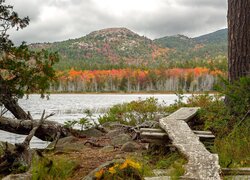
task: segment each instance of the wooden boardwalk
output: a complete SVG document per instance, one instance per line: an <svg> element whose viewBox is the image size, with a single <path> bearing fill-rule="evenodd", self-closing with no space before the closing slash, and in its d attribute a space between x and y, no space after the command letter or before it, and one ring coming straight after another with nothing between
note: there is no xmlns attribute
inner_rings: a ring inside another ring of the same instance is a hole
<svg viewBox="0 0 250 180"><path fill-rule="evenodd" d="M182 177L185 179L214 180L221 179L219 173L220 175L220 168L218 160L218 154L212 154L205 148L204 144L200 142L199 138L190 128L186 122L195 116L199 108L181 108L172 114L165 118L160 119L160 124L161 128L165 130L169 138L174 146L187 158L188 162L185 167L186 172Z"/></svg>

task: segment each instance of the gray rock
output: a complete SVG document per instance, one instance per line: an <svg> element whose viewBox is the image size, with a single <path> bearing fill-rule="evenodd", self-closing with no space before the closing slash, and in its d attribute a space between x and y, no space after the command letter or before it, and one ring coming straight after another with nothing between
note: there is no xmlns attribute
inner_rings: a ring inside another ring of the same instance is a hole
<svg viewBox="0 0 250 180"><path fill-rule="evenodd" d="M85 130L81 133L85 135L88 137L100 137L104 135L105 134L100 131L94 128L90 128L92 129Z"/></svg>
<svg viewBox="0 0 250 180"><path fill-rule="evenodd" d="M133 142L128 142L124 144L123 144L121 148L122 151L127 152L133 152L139 149L139 145L137 143Z"/></svg>
<svg viewBox="0 0 250 180"><path fill-rule="evenodd" d="M106 135L107 137L112 138L124 133L125 132L121 129L117 129L109 131Z"/></svg>
<svg viewBox="0 0 250 180"><path fill-rule="evenodd" d="M65 137L58 140L56 147L65 146L72 143L79 141L78 140L76 137L72 136L67 136L69 137ZM50 143L47 148L52 148L54 146L55 142L56 141L54 141Z"/></svg>
<svg viewBox="0 0 250 180"><path fill-rule="evenodd" d="M115 137L111 140L111 144L114 146L119 146L125 144L127 142L128 142L132 140L130 136L126 134L121 134Z"/></svg>
<svg viewBox="0 0 250 180"><path fill-rule="evenodd" d="M159 122L155 121L151 121L153 120L149 121L146 121L139 125L139 127L155 128L158 128L159 126Z"/></svg>

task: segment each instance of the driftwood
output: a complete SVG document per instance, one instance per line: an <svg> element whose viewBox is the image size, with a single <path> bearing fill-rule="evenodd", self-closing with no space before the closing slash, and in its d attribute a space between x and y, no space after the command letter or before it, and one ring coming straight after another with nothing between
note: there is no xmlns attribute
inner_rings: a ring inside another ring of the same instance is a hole
<svg viewBox="0 0 250 180"><path fill-rule="evenodd" d="M45 117L45 112L44 110L40 120L36 126L34 126L27 136L23 142L19 144L15 144L15 146L14 150L9 150L9 149L6 142L6 148L3 155L0 159L0 173L6 175L11 173L15 173L24 172L28 170L31 165L32 157L31 152L29 146L30 142L32 138L35 134L36 132L45 120L53 114L46 116Z"/></svg>
<svg viewBox="0 0 250 180"><path fill-rule="evenodd" d="M82 137L78 130L74 130L69 128L64 127L64 125L56 122L54 121L45 121L35 132L35 136L42 140L48 141L52 141L57 139L58 137L61 138L72 135L75 136ZM28 135L31 130L35 127L39 125L39 121L35 120L23 120L10 118L4 117L0 117L0 130L3 130L9 132L15 133L17 134Z"/></svg>

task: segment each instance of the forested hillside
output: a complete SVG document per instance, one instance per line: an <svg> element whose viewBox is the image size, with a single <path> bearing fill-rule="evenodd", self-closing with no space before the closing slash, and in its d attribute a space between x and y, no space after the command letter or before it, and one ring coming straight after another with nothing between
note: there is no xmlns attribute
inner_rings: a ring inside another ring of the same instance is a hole
<svg viewBox="0 0 250 180"><path fill-rule="evenodd" d="M139 35L125 28L110 28L93 32L81 38L52 43L39 43L29 45L33 49L46 49L50 51L57 51L61 58L56 67L59 80L58 84L54 84L51 88L52 91L69 92L99 92L122 91L130 92L151 91L172 91L183 90L187 92L202 91L208 91L213 90L214 83L217 83L218 76L225 76L227 69L227 30L225 29L209 34L194 38L190 38L183 35L170 36L154 40L154 41Z"/></svg>
<svg viewBox="0 0 250 180"><path fill-rule="evenodd" d="M168 55L169 49L164 47L160 47L151 40L145 37L139 35L125 28L111 28L93 32L81 38L68 40L61 42L32 44L31 47L37 49L47 49L51 51L56 51L60 53L61 59L60 63L58 64L57 68L62 70L69 69L73 67L76 69L105 69L118 68L130 66L155 66L160 63L166 63L168 59L167 57Z"/></svg>
<svg viewBox="0 0 250 180"><path fill-rule="evenodd" d="M226 57L227 53L227 29L223 29L218 31L208 34L193 38L189 38L185 36L181 35L172 36L168 36L154 40L155 43L163 47L166 47L171 49L174 50L170 52L168 58L172 61L191 61L195 59L202 60L215 59L219 57Z"/></svg>
<svg viewBox="0 0 250 180"><path fill-rule="evenodd" d="M194 38L189 38L183 35L179 35L160 38L153 41L146 37L137 34L125 28L110 28L93 32L83 37L76 39L72 39L60 42L31 44L30 47L34 49L47 49L50 51L57 51L62 58L55 68L63 70L74 68L79 70L114 69L118 69L130 67L143 68L155 68L162 67L171 68L175 67L192 68L199 66L209 67L208 62L212 62L213 66L218 66L219 69L226 69L225 59L227 52L227 29L222 30L209 34Z"/></svg>

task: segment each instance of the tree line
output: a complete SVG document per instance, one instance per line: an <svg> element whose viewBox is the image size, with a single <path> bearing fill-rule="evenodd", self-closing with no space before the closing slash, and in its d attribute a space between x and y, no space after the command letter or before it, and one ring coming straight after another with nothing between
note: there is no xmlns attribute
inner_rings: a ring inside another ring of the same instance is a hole
<svg viewBox="0 0 250 180"><path fill-rule="evenodd" d="M115 92L119 91L128 92L139 92L144 91L148 92L155 91L180 91L191 92L212 91L215 85L219 80L218 76L224 76L227 74L222 71L218 70L211 70L207 68L199 67L194 68L190 68L154 69L147 70L139 69L129 69L131 68L123 69L101 70L78 70L72 69L68 71L58 71L57 73L58 79L57 83L53 83L51 86L50 91L55 92Z"/></svg>

